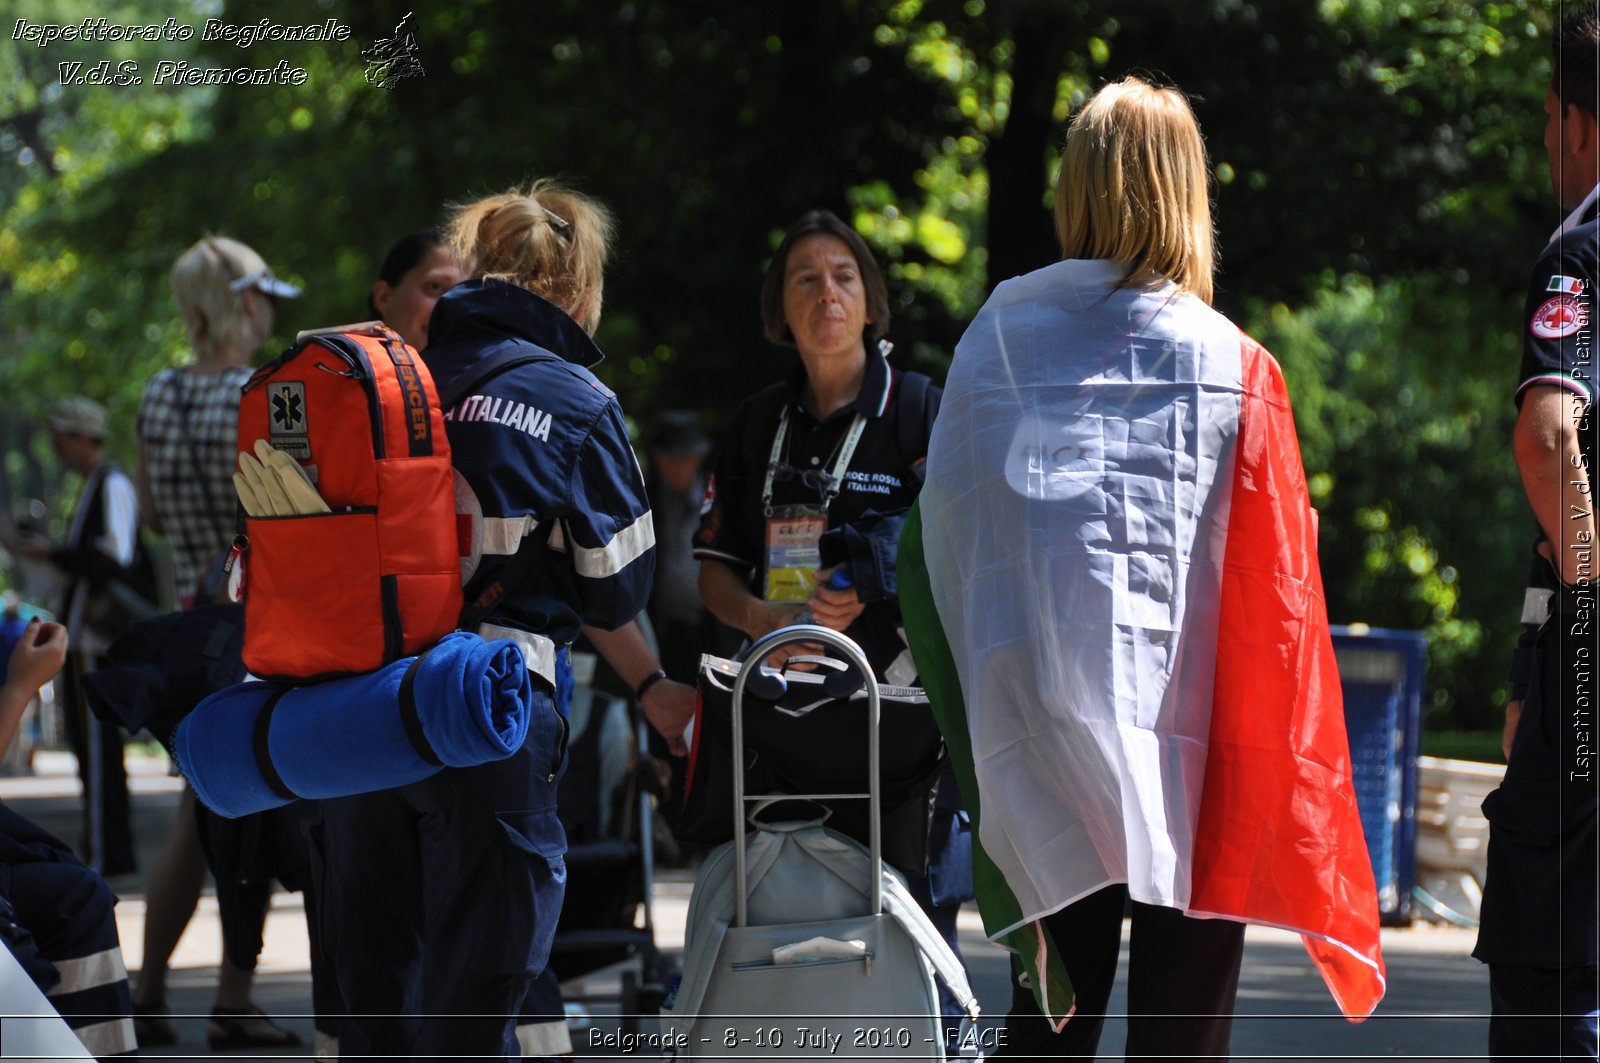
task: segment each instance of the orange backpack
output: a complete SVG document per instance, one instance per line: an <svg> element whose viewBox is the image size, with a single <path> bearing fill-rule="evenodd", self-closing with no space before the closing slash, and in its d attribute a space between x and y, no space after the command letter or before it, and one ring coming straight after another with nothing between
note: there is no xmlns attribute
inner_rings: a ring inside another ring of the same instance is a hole
<svg viewBox="0 0 1600 1063"><path fill-rule="evenodd" d="M330 508L331 513L247 518L244 663L256 676L277 680L303 681L371 671L427 648L455 627L463 606L451 458L437 391L422 359L395 332L375 324L302 335L294 347L255 373L244 387L239 412L238 448L247 454L260 439L297 460Z"/></svg>

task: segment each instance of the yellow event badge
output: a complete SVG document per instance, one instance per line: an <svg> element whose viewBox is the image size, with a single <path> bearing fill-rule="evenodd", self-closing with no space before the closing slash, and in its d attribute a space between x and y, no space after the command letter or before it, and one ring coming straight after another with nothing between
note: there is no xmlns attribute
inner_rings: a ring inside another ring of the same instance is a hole
<svg viewBox="0 0 1600 1063"><path fill-rule="evenodd" d="M816 586L815 573L821 562L819 543L826 528L826 508L821 506L793 505L774 508L766 522L766 566L765 599L769 601L796 603L807 601Z"/></svg>

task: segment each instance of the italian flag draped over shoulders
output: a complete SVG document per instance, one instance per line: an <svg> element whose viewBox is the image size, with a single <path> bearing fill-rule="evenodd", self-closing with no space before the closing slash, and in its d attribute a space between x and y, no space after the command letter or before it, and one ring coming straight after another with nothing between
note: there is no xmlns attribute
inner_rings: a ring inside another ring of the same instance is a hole
<svg viewBox="0 0 1600 1063"><path fill-rule="evenodd" d="M1385 991L1375 886L1356 808L1342 703L1316 552L1316 533L1286 389L1272 355L1198 300L1160 283L1119 289L1113 263L1067 261L999 286L957 349L930 451L926 487L903 532L897 572L907 634L978 829L973 869L987 932L1027 964L1041 1009L1059 1024L1071 1014L1071 988L1040 919L1112 883L1126 883L1134 900L1299 932L1342 1011L1353 1020L1369 1015Z"/></svg>

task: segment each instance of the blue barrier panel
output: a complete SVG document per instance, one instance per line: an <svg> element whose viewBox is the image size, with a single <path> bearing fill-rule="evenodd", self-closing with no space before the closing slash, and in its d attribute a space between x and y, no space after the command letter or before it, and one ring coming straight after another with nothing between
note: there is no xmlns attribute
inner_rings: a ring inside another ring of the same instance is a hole
<svg viewBox="0 0 1600 1063"><path fill-rule="evenodd" d="M1357 626L1333 628L1333 641L1341 679L1357 802L1377 884L1381 922L1387 925L1406 925L1411 919L1411 894L1415 876L1417 774L1427 641L1421 632L1374 629Z"/></svg>

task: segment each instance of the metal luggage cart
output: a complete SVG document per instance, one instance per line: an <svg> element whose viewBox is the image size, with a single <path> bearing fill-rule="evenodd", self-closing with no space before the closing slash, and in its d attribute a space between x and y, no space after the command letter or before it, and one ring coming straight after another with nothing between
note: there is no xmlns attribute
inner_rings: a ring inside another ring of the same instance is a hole
<svg viewBox="0 0 1600 1063"><path fill-rule="evenodd" d="M830 629L803 624L774 631L750 647L732 685L733 808L736 822L753 824L707 858L696 881L688 915L682 983L662 1015L662 1033L668 1057L899 1058L944 1059L944 1033L934 972L942 976L975 1022L979 1011L960 963L882 856L879 690L869 662L852 640ZM865 790L748 792L744 770L745 696L753 688L768 687L757 696L774 701L789 681L816 685L827 697L861 703L868 748ZM868 845L825 828L818 819L770 823L758 817L773 806L851 800L869 803ZM774 650L793 642L821 644L844 658L811 658L826 672L778 674L763 668L763 660Z"/></svg>

